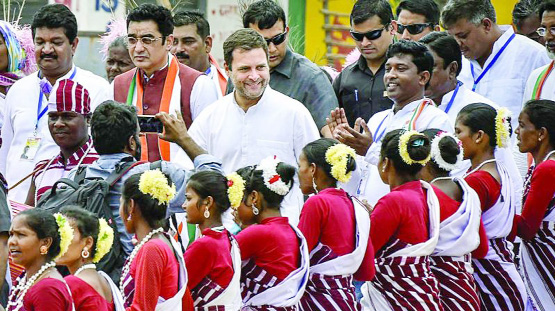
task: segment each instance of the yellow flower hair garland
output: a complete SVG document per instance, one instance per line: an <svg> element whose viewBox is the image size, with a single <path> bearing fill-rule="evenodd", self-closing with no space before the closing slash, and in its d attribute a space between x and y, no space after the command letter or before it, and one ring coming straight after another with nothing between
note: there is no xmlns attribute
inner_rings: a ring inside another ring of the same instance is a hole
<svg viewBox="0 0 555 311"><path fill-rule="evenodd" d="M98 263L110 250L112 246L114 237L114 233L113 228L109 225L105 219L101 218L99 220L99 232L96 244L96 250L95 255L92 259L93 263Z"/></svg>
<svg viewBox="0 0 555 311"><path fill-rule="evenodd" d="M241 176L235 172L234 172L226 176L228 183L227 181L228 188L227 192L231 205L231 207L235 209L238 208L243 199L244 195L245 187L245 182Z"/></svg>
<svg viewBox="0 0 555 311"><path fill-rule="evenodd" d="M347 173L347 167L349 156L350 155L354 160L356 156L356 153L354 149L345 145L341 143L339 143L328 148L325 154L325 158L327 163L331 165L331 175L337 180L344 183L348 182L351 178L352 172Z"/></svg>
<svg viewBox="0 0 555 311"><path fill-rule="evenodd" d="M408 143L410 139L413 135L416 135L424 137L423 134L413 130L409 131L406 131L400 136L399 141L399 153L401 158L406 164L411 165L416 163L425 166L427 163L431 158L431 153L429 154L428 155L425 159L416 161L411 158L408 151Z"/></svg>
<svg viewBox="0 0 555 311"><path fill-rule="evenodd" d="M510 112L507 108L504 107L497 109L497 113L495 119L496 143L497 146L501 148L507 147L507 145L510 135L510 126L509 122Z"/></svg>
<svg viewBox="0 0 555 311"><path fill-rule="evenodd" d="M55 260L63 256L67 251L73 239L74 234L74 230L70 225L66 217L59 213L55 213L54 215L56 222L58 226L58 230L60 237L60 253L53 259Z"/></svg>
<svg viewBox="0 0 555 311"><path fill-rule="evenodd" d="M139 184L139 190L144 194L148 194L159 202L159 204L166 204L173 199L176 193L175 185L169 186L168 181L165 175L158 169L146 171L141 174Z"/></svg>

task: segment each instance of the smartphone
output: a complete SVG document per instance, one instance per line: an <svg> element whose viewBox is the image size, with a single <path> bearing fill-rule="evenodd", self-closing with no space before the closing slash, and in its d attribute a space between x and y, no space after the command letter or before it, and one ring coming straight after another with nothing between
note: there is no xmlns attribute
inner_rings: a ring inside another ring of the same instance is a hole
<svg viewBox="0 0 555 311"><path fill-rule="evenodd" d="M157 120L154 116L142 115L138 115L138 119L140 130L140 132L145 133L162 133L164 128L162 123L158 118Z"/></svg>

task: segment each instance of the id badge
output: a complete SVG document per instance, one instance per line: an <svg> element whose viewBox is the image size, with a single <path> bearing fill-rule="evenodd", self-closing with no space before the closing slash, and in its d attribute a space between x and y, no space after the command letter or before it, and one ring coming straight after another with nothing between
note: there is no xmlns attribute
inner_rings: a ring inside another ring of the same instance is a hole
<svg viewBox="0 0 555 311"><path fill-rule="evenodd" d="M41 138L39 137L29 137L26 142L25 146L21 155L20 159L24 160L33 161L37 153L40 146Z"/></svg>

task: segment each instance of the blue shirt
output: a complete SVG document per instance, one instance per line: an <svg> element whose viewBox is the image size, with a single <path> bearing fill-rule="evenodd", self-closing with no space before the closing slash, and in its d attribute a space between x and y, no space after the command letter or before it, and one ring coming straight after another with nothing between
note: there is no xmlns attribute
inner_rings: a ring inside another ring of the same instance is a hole
<svg viewBox="0 0 555 311"><path fill-rule="evenodd" d="M167 216L179 212L183 212L182 206L185 200L185 190L187 182L191 176L197 171L204 170L214 170L223 173L221 166L221 162L216 158L208 154L204 154L197 156L194 160L194 170L186 170L170 162L162 161L161 166L162 172L170 176L176 188L176 194L174 198L170 203L167 212ZM150 163L145 163L136 166L124 175L110 190L108 198L109 204L112 210L113 217L116 222L123 249L129 255L134 247L131 242L132 236L126 231L119 213L120 201L123 183L132 175L143 172L150 169ZM113 171L118 163L127 158L132 158L130 154L124 153L100 155L98 160L87 166L85 178L101 178L106 179ZM76 169L70 172L68 178L73 179Z"/></svg>

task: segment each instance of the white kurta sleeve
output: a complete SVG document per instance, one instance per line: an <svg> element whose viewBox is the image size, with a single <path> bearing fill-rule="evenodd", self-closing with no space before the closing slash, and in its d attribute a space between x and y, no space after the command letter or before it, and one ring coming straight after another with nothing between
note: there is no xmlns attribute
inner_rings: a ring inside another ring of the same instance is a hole
<svg viewBox="0 0 555 311"><path fill-rule="evenodd" d="M320 138L320 134L318 129L310 113L306 107L300 106L296 112L294 129L294 140L293 144L295 157L298 163L302 150L307 144Z"/></svg>
<svg viewBox="0 0 555 311"><path fill-rule="evenodd" d="M218 90L210 78L205 75L200 75L196 80L194 84L191 92L190 99L191 115L193 120L197 118L204 109L219 99Z"/></svg>
<svg viewBox="0 0 555 311"><path fill-rule="evenodd" d="M7 159L9 151L13 138L13 127L11 115L13 110L11 109L13 102L11 102L12 97L9 92L5 99L5 103L3 119L3 123L1 132L2 144L0 148L0 172L6 177L6 167Z"/></svg>

